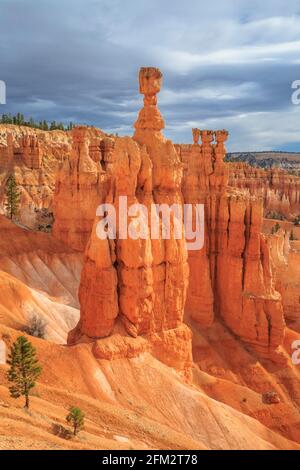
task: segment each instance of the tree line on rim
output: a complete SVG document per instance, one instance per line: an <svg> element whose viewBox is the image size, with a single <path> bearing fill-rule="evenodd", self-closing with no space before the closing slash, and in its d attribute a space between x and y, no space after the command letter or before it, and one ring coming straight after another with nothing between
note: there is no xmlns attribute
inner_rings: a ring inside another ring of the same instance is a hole
<svg viewBox="0 0 300 470"><path fill-rule="evenodd" d="M69 131L73 129L74 125L72 122L66 125L61 122L57 122L54 120L49 123L46 120L36 121L31 117L29 119L25 119L24 115L22 113L18 113L15 115L7 114L3 114L0 118L0 124L11 124L33 128L42 130L47 131L56 130Z"/></svg>

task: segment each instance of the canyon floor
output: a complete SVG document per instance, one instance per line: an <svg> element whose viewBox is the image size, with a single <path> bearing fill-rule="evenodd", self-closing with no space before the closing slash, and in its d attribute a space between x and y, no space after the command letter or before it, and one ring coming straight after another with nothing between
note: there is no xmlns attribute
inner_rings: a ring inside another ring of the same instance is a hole
<svg viewBox="0 0 300 470"><path fill-rule="evenodd" d="M82 262L82 256L56 240L49 234L38 233L16 226L2 216L0 220L1 241L0 246L1 279L0 290L0 334L9 345L15 340L32 311L37 312L48 324L46 339L28 337L36 348L43 372L33 393L29 412L24 410L22 398L15 400L10 397L6 375L8 365L0 365L0 449L269 449L300 449L300 423L299 368L292 366L289 360L291 342L299 336L292 328L287 330L284 351L287 361L286 368L279 367L267 361L263 363L254 355L218 321L208 328L200 328L197 324L190 322L193 333L193 355L192 380L188 381L172 368L165 365L146 352L129 359L95 360L89 344L81 344L71 347L65 346L67 333L77 321L79 316L76 294ZM70 406L76 404L86 413L86 429L77 437L67 441L54 434L55 423L66 426L65 418ZM263 392L276 391L280 397L281 403L269 404L263 403ZM123 343L121 332L115 335L115 342Z"/></svg>

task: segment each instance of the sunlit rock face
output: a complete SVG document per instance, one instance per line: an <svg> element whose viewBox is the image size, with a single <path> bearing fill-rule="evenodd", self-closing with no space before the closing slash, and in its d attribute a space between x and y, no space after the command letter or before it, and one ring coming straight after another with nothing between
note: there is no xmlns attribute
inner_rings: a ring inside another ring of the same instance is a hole
<svg viewBox="0 0 300 470"><path fill-rule="evenodd" d="M251 195L262 196L265 215L269 216L270 214L275 213L282 215L289 220L293 220L300 212L300 177L278 168L265 169L253 167L245 163L229 163L230 172L229 185L235 187L248 190Z"/></svg>
<svg viewBox="0 0 300 470"><path fill-rule="evenodd" d="M281 229L275 233L270 235L267 241L270 248L271 256L272 274L276 288L281 295L285 318L289 321L297 321L300 317L300 240L290 240L290 233Z"/></svg>
<svg viewBox="0 0 300 470"><path fill-rule="evenodd" d="M142 68L139 75L140 91L144 96L144 105L135 124L135 132L133 138L125 137L115 139L109 166L105 168L106 190L102 192L101 202L109 202L115 207L117 216L117 233L116 240L101 240L97 235L98 216L96 217L87 247L79 291L79 296L81 307L81 316L79 324L69 335L69 343L107 337L122 328L133 338L145 334L151 345L152 352L182 369L187 368L191 361L191 335L188 328L182 323L188 283L188 272L187 254L184 237L175 240L173 220L171 220L170 239L163 239L161 231L157 239L152 239L149 226L149 233L144 239L120 238L120 220L123 224L125 219L128 227L139 224L137 218L124 212L120 205L120 197L126 196L128 206L139 203L144 204L150 215L152 204L177 204L182 208L183 200L181 189L183 173L183 166L179 156L172 142L165 139L161 132L164 122L157 105L157 94L160 90L163 75L157 68ZM96 356L101 350L100 346L94 349Z"/></svg>
<svg viewBox="0 0 300 470"><path fill-rule="evenodd" d="M53 230L53 235L57 238L65 243L72 248L80 251L84 251L91 232L95 216L96 209L107 193L107 175L102 168L106 162L107 155L100 150L105 147L103 135L95 129L91 129L84 127L75 127L72 132L72 148L70 158L64 161L59 170L56 180L54 199L54 208L55 220Z"/></svg>
<svg viewBox="0 0 300 470"><path fill-rule="evenodd" d="M184 165L183 192L185 203L203 203L205 208L205 245L203 250L189 252L189 265L190 269L189 286L186 305L186 313L203 326L209 326L217 314L232 331L261 355L276 360L282 360L277 350L283 341L285 325L281 297L276 290L271 268L269 247L262 232L263 214L263 202L261 198L250 195L248 191L232 188L228 186L229 172L229 165L224 163L226 152L224 144L228 135L226 131L201 131L193 128L193 145L176 145Z"/></svg>
<svg viewBox="0 0 300 470"><path fill-rule="evenodd" d="M64 131L56 130L50 132L23 126L0 124L0 214L6 214L5 205L5 187L8 176L13 173L15 177L20 193L20 205L16 220L23 225L30 229L45 231L50 231L53 221L53 197L57 172L61 162L69 158L70 154L70 134Z"/></svg>

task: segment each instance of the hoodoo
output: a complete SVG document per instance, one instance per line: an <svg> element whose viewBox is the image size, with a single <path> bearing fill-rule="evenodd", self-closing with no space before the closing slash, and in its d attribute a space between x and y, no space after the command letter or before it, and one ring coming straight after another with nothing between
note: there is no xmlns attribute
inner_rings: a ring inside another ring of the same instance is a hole
<svg viewBox="0 0 300 470"><path fill-rule="evenodd" d="M96 217L86 251L79 291L81 310L80 322L69 336L69 344L102 338L119 333L123 328L130 337L136 338L140 336L147 341L149 348L167 362L184 369L191 360L191 333L187 326L182 323L188 283L188 272L187 253L184 239L175 239L173 226L170 239L163 239L161 232L158 239L120 239L117 226L116 240L100 240L97 235L97 223L100 219ZM161 132L164 122L157 105L157 94L161 89L162 73L157 68L142 68L139 75L140 91L144 96L144 107L140 112L135 125L136 130L133 139L128 137L115 139L109 166L106 170L110 190L102 197L98 197L99 204L106 202L113 204L120 219L119 196L126 196L129 205L139 203L149 208L153 204L183 204L181 188L184 167L172 142L165 139ZM134 338L129 345L131 349L140 348L140 341ZM101 356L102 343L100 339L94 349L96 355ZM126 213L120 216L128 218L127 225L135 222L134 218ZM128 354L128 345L124 354Z"/></svg>

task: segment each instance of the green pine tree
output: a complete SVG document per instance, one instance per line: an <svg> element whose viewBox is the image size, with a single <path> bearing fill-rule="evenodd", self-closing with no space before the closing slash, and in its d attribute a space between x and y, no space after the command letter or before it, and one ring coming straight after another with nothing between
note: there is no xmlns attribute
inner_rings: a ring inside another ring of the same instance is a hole
<svg viewBox="0 0 300 470"><path fill-rule="evenodd" d="M69 413L66 418L67 422L73 427L73 433L75 437L84 427L84 421L85 415L81 410L80 408L76 407L71 407Z"/></svg>
<svg viewBox="0 0 300 470"><path fill-rule="evenodd" d="M14 384L9 388L11 396L18 399L21 395L25 397L25 408L29 409L29 392L34 388L36 380L40 376L42 369L38 362L35 349L25 336L20 336L12 346L10 352L8 362L10 368L7 375L9 381Z"/></svg>
<svg viewBox="0 0 300 470"><path fill-rule="evenodd" d="M25 116L19 112L15 115L7 114L3 114L0 117L0 124L8 124L21 125L26 126L31 128L35 128L47 131L50 130L71 130L75 125L71 122L66 126L62 123L57 122L53 121L49 124L46 120L36 121L31 117L29 119L25 119Z"/></svg>
<svg viewBox="0 0 300 470"><path fill-rule="evenodd" d="M11 220L18 214L20 201L20 193L16 182L15 177L12 173L8 179L6 185L6 204L5 204L7 215Z"/></svg>

